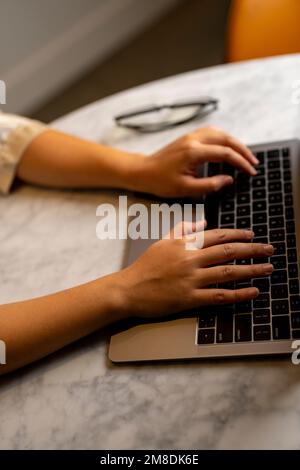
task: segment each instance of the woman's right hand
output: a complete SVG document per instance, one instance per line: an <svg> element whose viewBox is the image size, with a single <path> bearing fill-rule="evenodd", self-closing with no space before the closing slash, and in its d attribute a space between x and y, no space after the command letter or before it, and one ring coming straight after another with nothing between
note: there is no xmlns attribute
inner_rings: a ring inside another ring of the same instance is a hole
<svg viewBox="0 0 300 470"><path fill-rule="evenodd" d="M272 264L230 265L229 263L236 259L262 258L271 256L274 251L272 245L267 245L252 243L253 232L234 229L217 229L204 232L204 248L195 251L187 250L185 239L164 239L153 244L137 261L115 275L121 276L120 283L122 294L122 309L125 317L131 316L153 318L207 305L216 305L246 301L256 298L259 293L258 289L253 287L233 290L209 287L213 284L245 279L270 276L273 270Z"/></svg>

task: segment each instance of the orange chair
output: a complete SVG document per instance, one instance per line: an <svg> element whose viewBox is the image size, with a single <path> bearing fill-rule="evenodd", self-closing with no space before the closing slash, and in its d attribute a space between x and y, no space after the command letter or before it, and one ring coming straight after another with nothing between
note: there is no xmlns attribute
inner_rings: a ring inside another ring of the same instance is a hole
<svg viewBox="0 0 300 470"><path fill-rule="evenodd" d="M300 0L233 0L231 6L227 36L227 44L226 61L231 62L275 55L300 52Z"/></svg>

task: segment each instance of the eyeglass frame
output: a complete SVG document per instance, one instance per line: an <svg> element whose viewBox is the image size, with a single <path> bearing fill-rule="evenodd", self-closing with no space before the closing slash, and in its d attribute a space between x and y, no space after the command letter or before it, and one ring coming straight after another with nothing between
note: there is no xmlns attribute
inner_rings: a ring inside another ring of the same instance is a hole
<svg viewBox="0 0 300 470"><path fill-rule="evenodd" d="M175 102L175 103L150 106L118 115L114 117L115 122L117 126L137 131L143 133L151 133L158 132L176 127L189 122L201 115L205 115L217 109L218 107L219 100L211 97L206 97L196 101L189 101ZM157 112L166 109L177 109L191 106L197 106L198 110L188 117L174 122L163 122L156 127L149 125L149 128L147 125L129 124L125 124L121 122L122 120L141 115L153 112ZM203 113L203 108L210 105L214 107L206 113Z"/></svg>

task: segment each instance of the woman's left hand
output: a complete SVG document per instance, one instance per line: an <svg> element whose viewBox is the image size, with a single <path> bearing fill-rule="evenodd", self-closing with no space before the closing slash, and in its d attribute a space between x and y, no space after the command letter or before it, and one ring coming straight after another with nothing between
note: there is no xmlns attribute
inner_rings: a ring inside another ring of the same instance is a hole
<svg viewBox="0 0 300 470"><path fill-rule="evenodd" d="M254 165L258 165L258 160L247 147L238 140L220 129L211 126L199 129L178 139L166 147L145 159L140 177L136 182L137 190L163 197L198 197L208 193L217 191L233 183L233 179L230 175L221 174L213 177L199 178L197 171L198 167L207 162L225 162L250 175L256 175Z"/></svg>

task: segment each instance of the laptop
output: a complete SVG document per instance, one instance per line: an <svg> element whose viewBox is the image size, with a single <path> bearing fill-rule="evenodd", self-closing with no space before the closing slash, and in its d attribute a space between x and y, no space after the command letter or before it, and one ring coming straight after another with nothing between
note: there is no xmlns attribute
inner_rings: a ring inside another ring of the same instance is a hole
<svg viewBox="0 0 300 470"><path fill-rule="evenodd" d="M221 171L235 177L234 185L217 194L209 195L205 198L205 214L209 228L252 228L255 233L254 242L272 243L277 250L270 260L275 268L273 274L269 277L224 284L223 288L238 288L256 286L260 291L259 296L252 301L223 306L201 307L189 314L178 317L133 324L128 324L111 337L108 357L114 362L168 360L263 355L291 354L293 341L300 338L300 306L299 283L300 235L300 140L290 140L253 146L251 148L259 161L257 176L250 177L225 164L209 163L204 170L207 175L217 174ZM127 259L128 264L138 257L152 240L130 240ZM254 259L234 261L241 264L256 263ZM267 258L256 262L269 262Z"/></svg>

